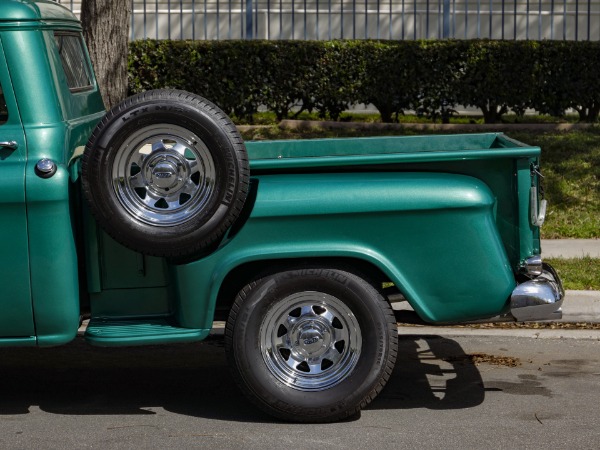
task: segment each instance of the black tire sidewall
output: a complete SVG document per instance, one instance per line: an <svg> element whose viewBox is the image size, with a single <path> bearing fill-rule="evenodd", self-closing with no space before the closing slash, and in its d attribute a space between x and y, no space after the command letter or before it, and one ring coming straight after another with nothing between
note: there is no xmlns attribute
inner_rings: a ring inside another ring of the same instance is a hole
<svg viewBox="0 0 600 450"><path fill-rule="evenodd" d="M88 144L89 161L84 169L84 189L89 195L92 208L101 225L117 240L127 246L143 253L164 256L184 254L189 247L207 246L223 234L241 208L239 191L240 187L240 152L246 152L241 139L236 142L232 134L236 132L234 126L220 109L200 97L194 97L195 102L176 102L175 94L169 97L168 93L179 94L179 91L168 91L162 99L160 94L152 96L137 96L129 100L130 104L109 115L108 120L102 122ZM153 125L173 125L188 129L200 138L211 154L216 170L216 182L214 190L206 206L185 222L177 225L160 227L151 225L136 219L120 202L112 185L112 167L117 153L132 132Z"/></svg>
<svg viewBox="0 0 600 450"><path fill-rule="evenodd" d="M317 421L338 420L358 410L381 382L390 351L389 322L382 307L383 301L376 290L362 279L345 272L327 269L304 269L294 271L282 272L261 281L250 293L243 303L237 315L231 344L234 363L238 372L259 406L268 412L286 420ZM362 336L361 355L353 371L341 383L322 391L301 391L285 385L270 372L264 361L260 348L260 329L264 316L281 300L298 291L315 291L327 293L341 300L351 309L358 321Z"/></svg>

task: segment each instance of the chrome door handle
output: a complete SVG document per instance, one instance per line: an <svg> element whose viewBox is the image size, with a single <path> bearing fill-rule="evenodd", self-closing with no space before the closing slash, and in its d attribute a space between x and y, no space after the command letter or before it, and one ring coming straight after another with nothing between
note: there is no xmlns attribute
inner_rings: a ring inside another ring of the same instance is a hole
<svg viewBox="0 0 600 450"><path fill-rule="evenodd" d="M12 150L16 150L18 147L18 143L15 141L9 141L5 142L0 142L0 147L5 148L7 148Z"/></svg>

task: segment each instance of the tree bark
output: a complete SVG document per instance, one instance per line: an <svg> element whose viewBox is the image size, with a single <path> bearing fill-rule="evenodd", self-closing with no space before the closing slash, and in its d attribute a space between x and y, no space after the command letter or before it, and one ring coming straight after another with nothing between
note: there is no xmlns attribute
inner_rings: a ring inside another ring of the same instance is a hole
<svg viewBox="0 0 600 450"><path fill-rule="evenodd" d="M128 89L127 62L130 24L131 16L131 0L82 0L81 19L84 31L84 35L98 82L104 103L108 110L120 102L127 96Z"/></svg>

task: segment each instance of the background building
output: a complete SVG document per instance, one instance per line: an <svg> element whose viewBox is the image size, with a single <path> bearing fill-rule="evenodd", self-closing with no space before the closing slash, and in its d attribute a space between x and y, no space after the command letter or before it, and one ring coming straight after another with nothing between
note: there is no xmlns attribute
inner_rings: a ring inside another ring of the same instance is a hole
<svg viewBox="0 0 600 450"><path fill-rule="evenodd" d="M600 0L531 0L509 1L473 0L132 0L132 40L145 38L210 40L219 39L385 39L402 40L406 39L473 38L511 39L600 40ZM81 0L57 0L79 14Z"/></svg>

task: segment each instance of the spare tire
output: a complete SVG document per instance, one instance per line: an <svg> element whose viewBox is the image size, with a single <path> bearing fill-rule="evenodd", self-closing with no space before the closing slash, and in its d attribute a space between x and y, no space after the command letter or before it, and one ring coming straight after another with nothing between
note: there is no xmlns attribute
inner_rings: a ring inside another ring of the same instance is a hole
<svg viewBox="0 0 600 450"><path fill-rule="evenodd" d="M82 158L82 186L95 217L103 229L116 240L129 248L147 255L171 258L177 261L186 261L209 252L217 245L241 211L248 191L249 169L247 154L243 140L231 120L215 105L199 96L182 91L170 90L156 90L142 93L129 98L108 112L92 133Z"/></svg>

